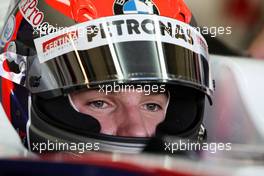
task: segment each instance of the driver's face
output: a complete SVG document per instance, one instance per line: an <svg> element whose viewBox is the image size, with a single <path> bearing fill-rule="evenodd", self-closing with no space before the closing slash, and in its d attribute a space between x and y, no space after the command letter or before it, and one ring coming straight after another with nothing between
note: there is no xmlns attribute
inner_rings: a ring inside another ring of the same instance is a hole
<svg viewBox="0 0 264 176"><path fill-rule="evenodd" d="M155 94L145 95L144 93L132 92L122 92L107 94L101 93L96 90L90 90L71 94L71 98L73 103L79 112L90 115L97 119L101 125L101 133L111 135L131 137L149 137L154 135L157 125L164 120L167 106L168 98L166 94Z"/></svg>

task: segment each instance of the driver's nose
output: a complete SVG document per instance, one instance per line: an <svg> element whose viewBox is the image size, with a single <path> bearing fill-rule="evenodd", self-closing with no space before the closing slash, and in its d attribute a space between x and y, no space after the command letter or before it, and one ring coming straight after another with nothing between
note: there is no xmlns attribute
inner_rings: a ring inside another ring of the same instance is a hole
<svg viewBox="0 0 264 176"><path fill-rule="evenodd" d="M124 112L123 114L121 123L117 126L116 135L120 136L133 137L150 137L150 135L143 119L144 117L136 107L130 107L125 114Z"/></svg>

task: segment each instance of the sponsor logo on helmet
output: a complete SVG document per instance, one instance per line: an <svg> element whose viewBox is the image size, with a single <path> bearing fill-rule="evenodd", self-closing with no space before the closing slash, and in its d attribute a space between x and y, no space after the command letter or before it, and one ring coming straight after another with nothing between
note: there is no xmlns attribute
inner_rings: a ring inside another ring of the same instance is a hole
<svg viewBox="0 0 264 176"><path fill-rule="evenodd" d="M152 1L153 0L115 0L114 7L114 14L150 14L159 14L158 8L156 6Z"/></svg>
<svg viewBox="0 0 264 176"><path fill-rule="evenodd" d="M76 41L78 38L78 31L72 31L67 33L66 33L51 39L47 41L42 44L43 50L44 53L48 52L53 49L55 48L57 49L61 49L66 46L64 45L71 44L71 42Z"/></svg>
<svg viewBox="0 0 264 176"><path fill-rule="evenodd" d="M43 21L44 17L44 13L40 11L37 7L38 3L38 0L22 0L19 4L20 11L26 20L34 27L38 27Z"/></svg>
<svg viewBox="0 0 264 176"><path fill-rule="evenodd" d="M11 15L8 20L3 30L2 37L2 42L5 43L9 42L11 39L14 33L16 21L14 16L12 15Z"/></svg>

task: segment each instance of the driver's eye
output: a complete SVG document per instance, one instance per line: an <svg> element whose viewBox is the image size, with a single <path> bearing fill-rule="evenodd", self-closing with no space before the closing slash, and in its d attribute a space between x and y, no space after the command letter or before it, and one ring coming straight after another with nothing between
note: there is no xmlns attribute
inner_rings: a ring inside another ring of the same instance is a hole
<svg viewBox="0 0 264 176"><path fill-rule="evenodd" d="M93 108L102 109L107 108L108 105L109 104L104 101L100 100L97 101L93 101L88 103L88 105L92 106Z"/></svg>
<svg viewBox="0 0 264 176"><path fill-rule="evenodd" d="M149 103L144 105L144 109L149 110L147 111L155 112L161 109L162 109L160 105L153 103Z"/></svg>

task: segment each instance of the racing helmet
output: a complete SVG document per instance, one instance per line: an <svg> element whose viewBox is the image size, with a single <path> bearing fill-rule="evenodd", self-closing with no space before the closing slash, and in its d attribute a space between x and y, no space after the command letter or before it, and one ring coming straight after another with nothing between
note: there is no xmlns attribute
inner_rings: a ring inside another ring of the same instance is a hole
<svg viewBox="0 0 264 176"><path fill-rule="evenodd" d="M1 102L8 117L26 145L33 151L34 144L49 141L56 142L60 141L69 143L74 142L99 143L100 150L109 151L138 152L144 148L150 138L114 136L100 133L100 123L93 117L76 111L69 98L70 93L86 89L98 89L99 85L126 84L165 84L170 97L165 119L156 128L156 135L167 135L200 140L204 130L202 125L205 97L211 98L213 89L211 77L208 50L206 42L200 33L193 26L194 20L190 11L182 0L63 0L22 0L17 3L7 19L1 34Z"/></svg>

